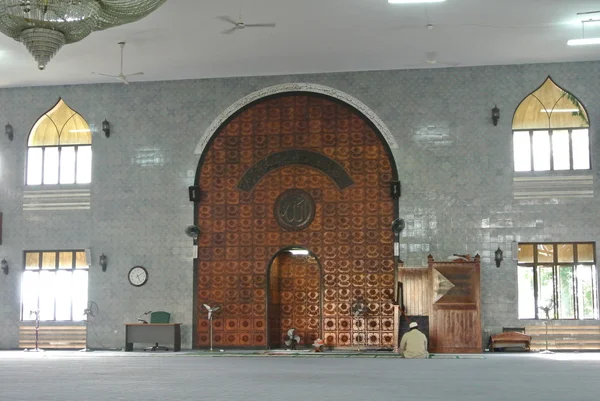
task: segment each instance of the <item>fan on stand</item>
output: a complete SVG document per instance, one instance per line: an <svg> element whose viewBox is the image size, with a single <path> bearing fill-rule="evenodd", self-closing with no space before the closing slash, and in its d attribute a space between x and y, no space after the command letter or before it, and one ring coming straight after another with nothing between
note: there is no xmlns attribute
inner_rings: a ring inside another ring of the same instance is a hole
<svg viewBox="0 0 600 401"><path fill-rule="evenodd" d="M102 73L92 72L92 74L108 77L114 78L118 80L127 85L131 82L128 81L129 77L142 75L145 73L141 72L138 72L130 74L124 74L123 71L123 59L124 47L126 43L127 42L119 42L118 44L119 44L121 49L120 66L120 72L118 75L114 75L106 74Z"/></svg>
<svg viewBox="0 0 600 401"><path fill-rule="evenodd" d="M301 337L296 333L296 329L295 328L291 328L287 331L287 335L286 338L284 342L287 347L291 350L296 350L297 348L297 344L301 341Z"/></svg>
<svg viewBox="0 0 600 401"><path fill-rule="evenodd" d="M364 341L364 346L366 350L367 346L367 324L366 320L367 310L367 306L362 298L358 298L353 302L351 310L353 316L354 316L356 324L356 330L358 333L362 332L362 340L360 337L361 335L359 334L358 341L358 347L357 351L361 351L360 344L360 340Z"/></svg>
<svg viewBox="0 0 600 401"><path fill-rule="evenodd" d="M99 312L99 308L97 304L93 301L89 301L87 308L82 312L85 317L83 321L86 325L86 348L80 350L80 352L91 352L92 350L87 347L87 334L89 331L90 326L94 321Z"/></svg>
<svg viewBox="0 0 600 401"><path fill-rule="evenodd" d="M546 306L539 307L539 309L543 311L545 314L545 319L544 323L546 327L545 334L545 350L541 351L540 354L553 354L554 352L549 350L548 347L548 326L550 323L551 319L550 315L550 311L554 311L554 301L550 300Z"/></svg>
<svg viewBox="0 0 600 401"><path fill-rule="evenodd" d="M221 309L221 305L214 305L212 306L206 303L202 304L207 311L207 317L209 321L209 325L210 347L210 351L213 351L213 319L214 315L218 313Z"/></svg>

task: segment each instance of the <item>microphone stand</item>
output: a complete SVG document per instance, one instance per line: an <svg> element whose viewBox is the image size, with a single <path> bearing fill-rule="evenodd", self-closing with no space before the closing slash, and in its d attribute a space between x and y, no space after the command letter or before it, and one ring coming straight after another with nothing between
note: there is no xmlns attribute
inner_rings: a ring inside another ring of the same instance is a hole
<svg viewBox="0 0 600 401"><path fill-rule="evenodd" d="M148 315L152 313L152 311L149 311L144 313L137 318L137 321L142 323L144 324L148 324L148 321L147 321L141 317Z"/></svg>
<svg viewBox="0 0 600 401"><path fill-rule="evenodd" d="M34 310L36 311L30 311L30 316L35 314L35 349L26 349L23 351L28 352L44 352L44 350L39 348L38 346L39 342L39 314L40 314L39 310Z"/></svg>

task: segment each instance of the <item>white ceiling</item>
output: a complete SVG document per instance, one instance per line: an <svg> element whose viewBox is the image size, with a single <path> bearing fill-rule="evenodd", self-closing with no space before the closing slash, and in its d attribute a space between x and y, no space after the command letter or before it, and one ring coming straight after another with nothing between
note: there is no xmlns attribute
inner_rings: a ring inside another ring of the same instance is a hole
<svg viewBox="0 0 600 401"><path fill-rule="evenodd" d="M219 77L444 67L441 62L466 66L594 60L600 60L600 46L568 47L566 40L581 37L581 19L576 13L600 10L600 3L596 0L450 0L443 3L408 5L393 5L384 0L169 0L147 18L135 23L94 33L81 42L64 46L43 71L39 71L35 62L22 44L0 34L0 87L115 82L109 78L92 75L92 71L114 74L119 73L119 41L126 41L124 73L144 71L146 75L133 77L131 81L148 81ZM248 28L226 35L219 33L231 26L216 17L226 15L237 19L241 13L245 23L276 22L276 28ZM586 24L586 36L600 36L600 23ZM439 64L426 64L427 53L436 51ZM433 30L428 30L426 24L433 24ZM591 16L600 20L600 13Z"/></svg>

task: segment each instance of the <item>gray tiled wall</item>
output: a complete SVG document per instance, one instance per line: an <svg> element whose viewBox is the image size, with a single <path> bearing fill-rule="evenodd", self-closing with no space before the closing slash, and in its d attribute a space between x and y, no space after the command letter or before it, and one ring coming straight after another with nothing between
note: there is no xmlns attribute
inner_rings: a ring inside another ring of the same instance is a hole
<svg viewBox="0 0 600 401"><path fill-rule="evenodd" d="M122 348L124 340L123 323L134 320L142 311L162 309L173 312L173 319L183 323L183 348L191 348L193 293L192 243L183 230L193 222L193 204L188 200L187 187L192 186L199 157L193 150L208 126L231 104L250 93L277 84L296 82L321 84L346 92L372 108L390 129L400 147L394 151L403 191L399 212L408 224L402 236L402 257L408 266L423 266L428 253L441 260L456 252L482 255L482 294L484 325L486 332L520 324L517 319L516 264L511 261L511 241L597 241L599 233L598 217L599 209L597 199L514 201L512 194L511 117L519 102L551 75L557 84L575 94L587 108L592 126L593 161L598 160L597 125L600 121L600 62L486 67L237 78L146 83L0 89L0 122L11 122L16 133L13 143L0 136L0 211L4 213L3 240L0 251L12 267L9 276L0 275L0 349L17 348L20 313L19 284L23 250L91 248L93 264L90 275L89 298L97 302L101 311L89 336L90 347ZM94 128L92 210L76 212L22 212L27 133L37 118L54 104L59 96L82 115ZM150 277L148 284L138 289L128 284L126 274L130 267L139 264L146 266ZM504 250L505 260L499 269L493 264L493 251L499 246ZM490 110L496 103L502 112L498 127L491 125ZM111 122L112 134L107 140L100 131L100 122L106 118ZM110 258L107 273L101 272L97 262L101 252Z"/></svg>

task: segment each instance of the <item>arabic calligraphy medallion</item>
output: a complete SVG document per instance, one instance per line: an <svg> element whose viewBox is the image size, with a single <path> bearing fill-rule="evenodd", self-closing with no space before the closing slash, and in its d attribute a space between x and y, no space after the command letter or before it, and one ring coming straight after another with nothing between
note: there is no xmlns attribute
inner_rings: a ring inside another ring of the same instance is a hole
<svg viewBox="0 0 600 401"><path fill-rule="evenodd" d="M298 231L307 228L312 222L315 216L315 202L310 194L300 189L290 189L285 191L279 196L275 202L274 211L274 215L277 222L282 228L292 231Z"/></svg>

